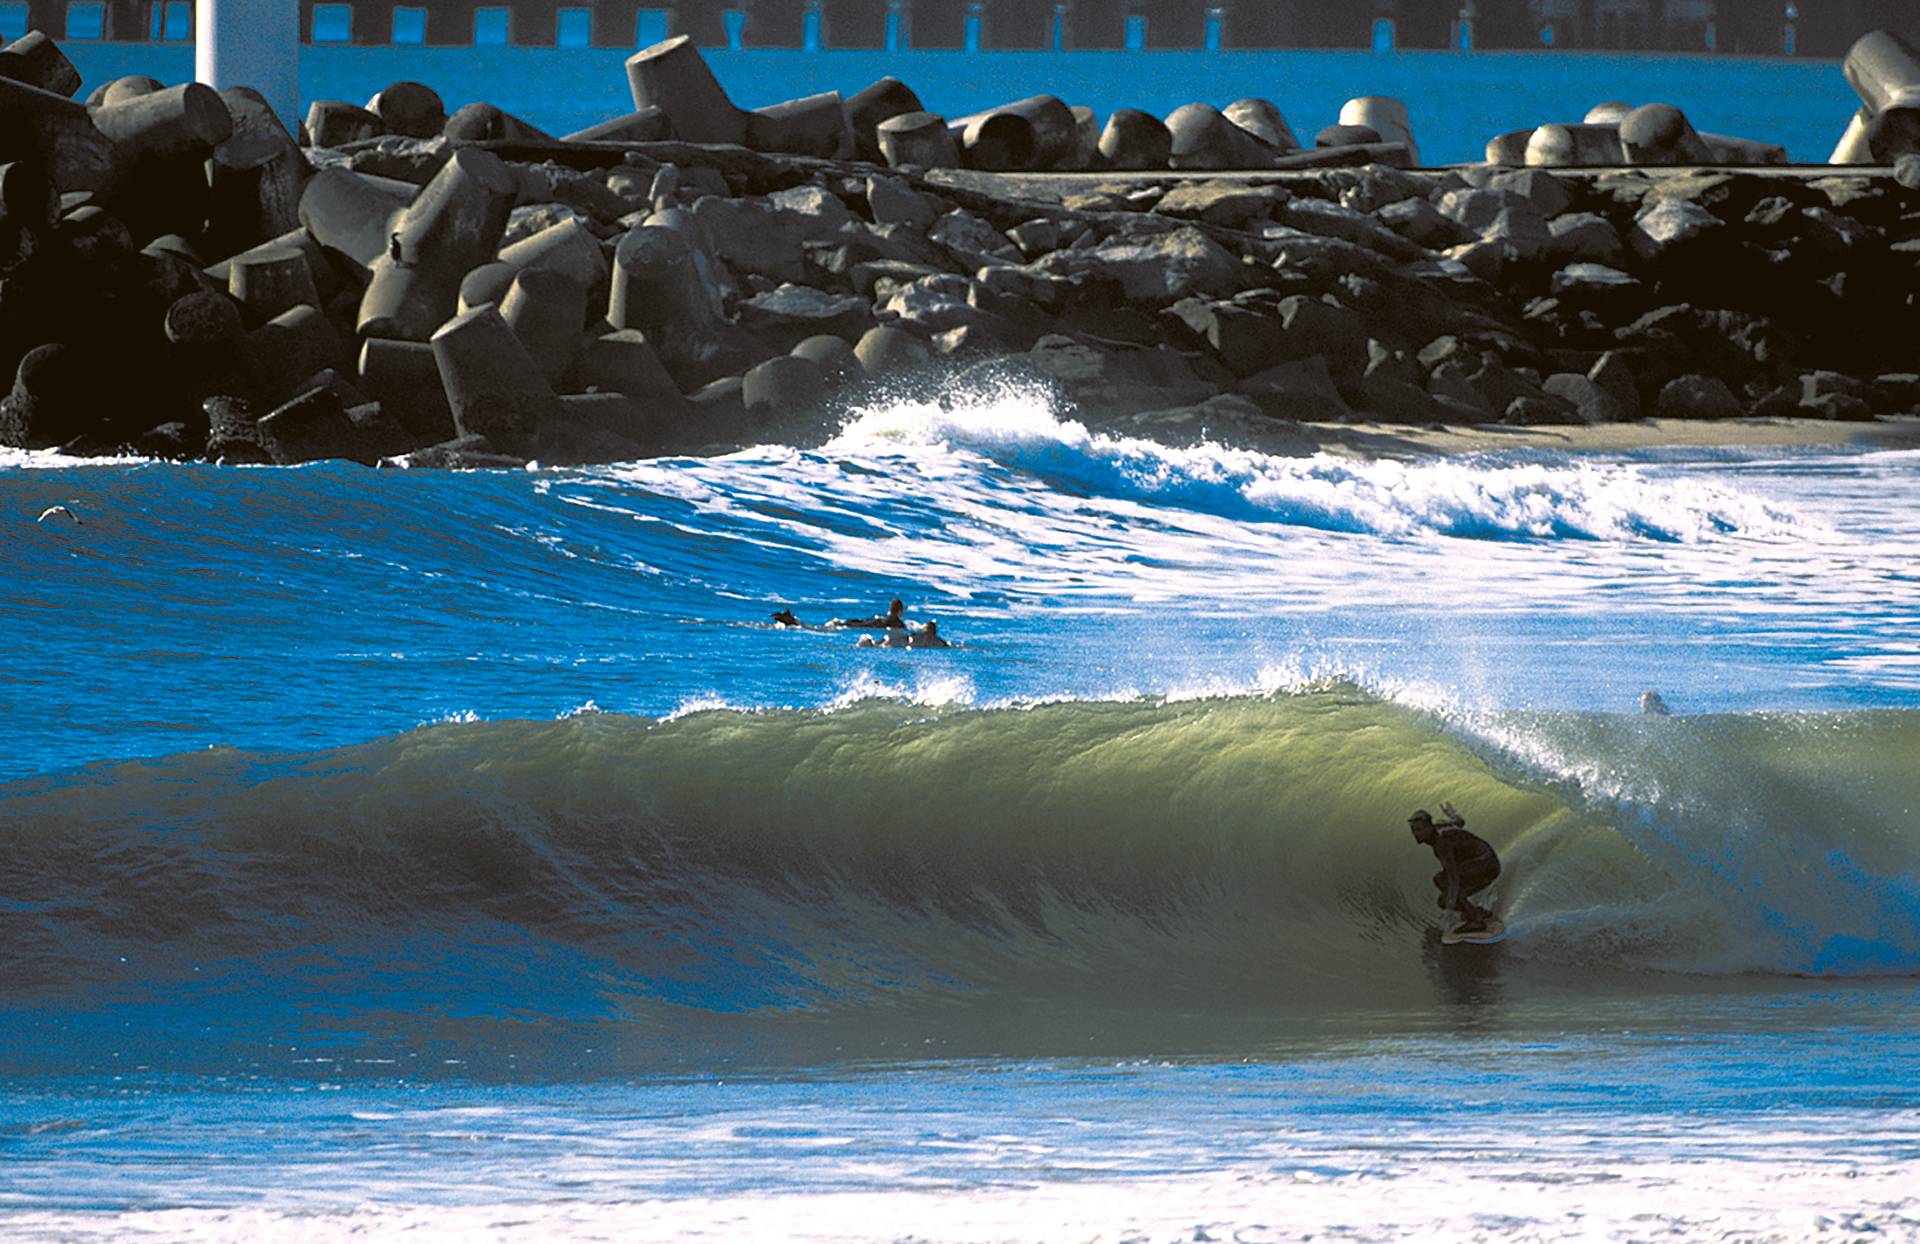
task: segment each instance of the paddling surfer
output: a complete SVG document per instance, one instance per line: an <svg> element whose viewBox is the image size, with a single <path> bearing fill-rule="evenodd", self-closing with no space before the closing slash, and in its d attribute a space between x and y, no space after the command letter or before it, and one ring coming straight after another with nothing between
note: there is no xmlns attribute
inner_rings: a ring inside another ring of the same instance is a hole
<svg viewBox="0 0 1920 1244"><path fill-rule="evenodd" d="M1484 932L1493 913L1471 901L1471 896L1487 888L1500 874L1500 863L1492 845L1464 829L1464 819L1450 803L1440 805L1449 819L1437 823L1428 811L1418 810L1409 817L1410 831L1415 841L1432 849L1442 868L1432 879L1440 892L1437 902L1442 909L1458 913L1461 922L1455 932Z"/></svg>
<svg viewBox="0 0 1920 1244"><path fill-rule="evenodd" d="M848 629L907 630L907 624L904 618L904 602L897 598L890 602L887 614L883 616L855 619L844 619L834 622L835 626Z"/></svg>

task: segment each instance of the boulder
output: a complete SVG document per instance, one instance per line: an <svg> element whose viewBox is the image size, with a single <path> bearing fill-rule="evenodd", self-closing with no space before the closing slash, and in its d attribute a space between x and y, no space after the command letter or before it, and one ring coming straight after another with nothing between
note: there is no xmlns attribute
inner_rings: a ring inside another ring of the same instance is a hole
<svg viewBox="0 0 1920 1244"><path fill-rule="evenodd" d="M1716 377L1695 373L1690 373L1676 378L1661 389L1656 408L1658 415L1663 418L1705 420L1738 418L1745 412L1742 404L1725 383Z"/></svg>
<svg viewBox="0 0 1920 1244"><path fill-rule="evenodd" d="M1185 228L1149 236L1118 234L1087 248L1057 252L1040 262L1050 270L1093 275L1111 280L1128 303L1151 308L1163 307L1192 294L1220 296L1234 292L1244 282L1244 266L1237 257L1198 229Z"/></svg>
<svg viewBox="0 0 1920 1244"><path fill-rule="evenodd" d="M1591 213L1572 213L1559 216L1550 222L1551 239L1547 248L1547 259L1558 264L1588 263L1618 268L1625 263L1625 248L1616 229L1605 217Z"/></svg>
<svg viewBox="0 0 1920 1244"><path fill-rule="evenodd" d="M1262 309L1209 299L1187 298L1173 304L1166 313L1208 344L1236 377L1246 377L1267 369L1286 357L1284 341L1285 334L1279 314L1270 308Z"/></svg>
<svg viewBox="0 0 1920 1244"><path fill-rule="evenodd" d="M1585 375L1570 373L1559 373L1547 378L1543 387L1547 394L1569 404L1580 421L1589 424L1618 422L1629 418L1626 409L1612 393Z"/></svg>
<svg viewBox="0 0 1920 1244"><path fill-rule="evenodd" d="M1350 417L1352 412L1328 370L1325 358L1315 355L1286 362L1247 377L1236 385L1236 391L1253 399L1273 416L1305 422L1333 421Z"/></svg>
<svg viewBox="0 0 1920 1244"><path fill-rule="evenodd" d="M867 301L859 296L827 293L807 286L785 284L742 301L736 308L736 323L750 334L768 351L788 351L805 339L823 334L839 338L857 337L873 324L873 313Z"/></svg>

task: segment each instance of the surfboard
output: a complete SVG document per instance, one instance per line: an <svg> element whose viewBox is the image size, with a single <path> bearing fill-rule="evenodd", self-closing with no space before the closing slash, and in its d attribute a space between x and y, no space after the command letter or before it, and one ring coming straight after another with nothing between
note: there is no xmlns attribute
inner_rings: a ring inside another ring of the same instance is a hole
<svg viewBox="0 0 1920 1244"><path fill-rule="evenodd" d="M1440 938L1443 945L1465 944L1476 945L1492 944L1501 940L1508 933L1505 924L1497 917L1490 917L1484 929L1471 932L1456 932L1457 917L1450 917L1442 926Z"/></svg>

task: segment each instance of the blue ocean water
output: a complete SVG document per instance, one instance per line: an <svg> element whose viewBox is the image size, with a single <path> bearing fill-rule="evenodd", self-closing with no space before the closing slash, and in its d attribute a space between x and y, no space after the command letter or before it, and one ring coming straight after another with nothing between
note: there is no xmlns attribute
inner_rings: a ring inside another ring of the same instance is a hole
<svg viewBox="0 0 1920 1244"><path fill-rule="evenodd" d="M1700 129L1781 143L1796 162L1825 162L1859 104L1835 62L1710 56L1627 56L1581 53L1480 53L1320 51L1254 52L808 52L713 49L705 54L724 87L741 106L758 107L827 90L850 94L888 74L903 79L936 112L954 117L1044 91L1105 114L1127 106L1163 115L1196 98L1220 106L1251 95L1275 101L1303 139L1334 123L1345 100L1370 93L1398 96L1408 104L1424 161L1439 164L1481 160L1489 137L1543 123L1577 121L1600 101L1669 102L1683 108ZM621 49L356 47L309 45L302 52L302 90L307 97L363 101L394 80L419 80L437 88L450 107L485 99L561 135L631 110ZM90 88L119 76L138 72L177 82L193 76L192 48L184 45L75 44L67 48Z"/></svg>
<svg viewBox="0 0 1920 1244"><path fill-rule="evenodd" d="M587 468L465 473L215 467L16 454L0 464L0 1082L0 1235L34 1239L392 1235L656 1239L1512 1238L1915 1238L1920 1188L1920 765L1920 450L1819 448L1507 454L1386 461L1159 446L1091 432L1042 393L1017 388L871 398L823 445ZM1513 932L1495 948L1438 946L1428 856L1404 835L1409 810L1454 801L1505 862L1493 899ZM878 612L893 595L956 642L941 652L864 647L829 620ZM1651 687L1676 715L1636 712Z"/></svg>

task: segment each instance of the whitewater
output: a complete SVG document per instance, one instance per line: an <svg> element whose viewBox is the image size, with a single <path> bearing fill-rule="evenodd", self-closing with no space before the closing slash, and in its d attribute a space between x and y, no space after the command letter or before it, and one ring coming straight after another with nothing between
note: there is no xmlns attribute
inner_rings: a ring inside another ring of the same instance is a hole
<svg viewBox="0 0 1920 1244"><path fill-rule="evenodd" d="M690 1239L1920 1238L1920 509L1920 450L1825 448L1500 453L1405 459L1274 455L1204 437L1173 447L1095 430L1043 392L1013 384L872 400L812 444L588 468L465 473L220 467L14 454L0 467L0 1144L0 1235L19 1239L322 1237ZM1406 835L1408 812L1454 801L1506 865L1493 897L1513 933L1494 948L1437 944L1431 857ZM944 651L867 649L829 620L880 613L893 596L956 643ZM1653 688L1675 715L1638 713Z"/></svg>

